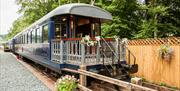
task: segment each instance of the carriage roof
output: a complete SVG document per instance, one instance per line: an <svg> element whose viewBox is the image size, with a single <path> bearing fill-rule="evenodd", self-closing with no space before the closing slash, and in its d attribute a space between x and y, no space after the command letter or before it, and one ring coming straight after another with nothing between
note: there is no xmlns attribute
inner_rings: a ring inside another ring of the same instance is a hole
<svg viewBox="0 0 180 91"><path fill-rule="evenodd" d="M85 16L88 17L99 18L101 21L102 22L109 20L112 20L112 15L108 12L98 7L92 5L79 3L75 3L71 4L66 4L58 7L46 15L44 16L40 19L24 30L15 36L16 37L21 34L27 30L29 30L37 26L46 21L52 17L58 15L70 14L75 15Z"/></svg>

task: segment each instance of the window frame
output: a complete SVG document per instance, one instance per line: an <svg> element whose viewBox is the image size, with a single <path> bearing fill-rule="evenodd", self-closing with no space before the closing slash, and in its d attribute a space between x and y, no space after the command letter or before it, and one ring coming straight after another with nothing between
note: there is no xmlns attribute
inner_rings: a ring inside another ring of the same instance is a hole
<svg viewBox="0 0 180 91"><path fill-rule="evenodd" d="M49 33L49 28L48 24L44 24L43 26L42 24L42 43L48 43L50 41L48 40L49 38L48 39ZM44 36L45 32L45 27L47 27L47 32L46 30L47 34L46 37L47 37L45 41L45 34Z"/></svg>

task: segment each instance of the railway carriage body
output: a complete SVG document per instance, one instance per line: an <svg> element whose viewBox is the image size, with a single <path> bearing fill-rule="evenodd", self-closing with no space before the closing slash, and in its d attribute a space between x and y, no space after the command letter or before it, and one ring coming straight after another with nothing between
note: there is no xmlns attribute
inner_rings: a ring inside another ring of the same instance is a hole
<svg viewBox="0 0 180 91"><path fill-rule="evenodd" d="M112 20L112 17L110 13L106 11L95 6L90 5L86 4L74 3L76 4L71 4L63 5L57 8L46 15L34 23L26 29L15 36L12 40L11 50L20 55L36 62L57 72L59 72L63 68L69 68L78 69L80 65L84 64L88 66L87 70L95 69L96 70L106 63L114 62L116 62L112 64L116 64L118 62L111 56L118 56L114 54L111 53L115 51L116 50L112 51L112 49L106 50L107 48L102 49L104 46L111 42L115 42L111 40L113 39L104 39L104 44L99 41L93 46L88 46L82 43L81 44L81 39L87 35L89 35L93 41L95 37L101 35L101 24L108 21Z"/></svg>

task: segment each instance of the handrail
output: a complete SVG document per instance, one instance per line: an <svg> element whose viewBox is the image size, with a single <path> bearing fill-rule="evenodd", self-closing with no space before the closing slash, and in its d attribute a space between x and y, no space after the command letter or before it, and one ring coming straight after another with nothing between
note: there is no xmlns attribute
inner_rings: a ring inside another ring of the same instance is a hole
<svg viewBox="0 0 180 91"><path fill-rule="evenodd" d="M61 40L66 41L79 41L83 38L64 38Z"/></svg>
<svg viewBox="0 0 180 91"><path fill-rule="evenodd" d="M50 41L62 41L60 40L67 41L75 41L79 40L79 41L83 38L64 38L60 39L53 39ZM113 41L115 39L113 38L103 38L107 41ZM96 39L97 38L91 37L91 40L95 41ZM101 40L102 40L102 39L101 38Z"/></svg>
<svg viewBox="0 0 180 91"><path fill-rule="evenodd" d="M106 44L110 49L112 53L113 53L118 60L119 60L118 56L113 50L107 42L102 36L101 38Z"/></svg>
<svg viewBox="0 0 180 91"><path fill-rule="evenodd" d="M79 73L84 75L92 77L106 82L117 85L118 86L123 87L129 90L135 89L147 91L157 91L157 90L146 87L145 87L131 83L116 79L115 79L105 76L91 72L85 70L79 69L78 68Z"/></svg>
<svg viewBox="0 0 180 91"><path fill-rule="evenodd" d="M114 51L112 48L102 36L101 38L103 41L108 47L113 54L114 57L115 55L115 59L119 61L119 57L118 56ZM112 64L109 64L113 70L114 71L115 70L113 66L114 65L114 61L113 63L114 60L112 60ZM106 67L106 64L105 66L106 68L107 70L110 74L111 75L110 71L109 71L108 67ZM107 56L103 53L105 52L102 52L103 56ZM104 64L104 59L103 62ZM118 63L119 63L119 62L118 61ZM123 69L124 69L124 68L123 67Z"/></svg>
<svg viewBox="0 0 180 91"><path fill-rule="evenodd" d="M134 54L127 48L129 47L125 47L128 51L128 64L130 64L130 55L132 55L134 60L133 59L134 63L133 61L134 65L136 62L136 58Z"/></svg>
<svg viewBox="0 0 180 91"><path fill-rule="evenodd" d="M110 70L105 66L108 72L110 73ZM103 56L107 56L103 53L105 52L102 52ZM111 66L112 69L114 67L110 64L108 64ZM104 61L102 62L104 63ZM105 64L103 64L103 65L104 65Z"/></svg>
<svg viewBox="0 0 180 91"><path fill-rule="evenodd" d="M64 71L71 72L84 75L87 76L100 80L113 84L117 85L124 88L128 90L133 89L135 89L147 91L157 91L157 90L146 87L145 87L131 83L116 79L105 76L98 74L88 71L79 69L77 70L65 68L61 69Z"/></svg>
<svg viewBox="0 0 180 91"><path fill-rule="evenodd" d="M94 91L86 87L79 84L78 83L78 88L84 91Z"/></svg>

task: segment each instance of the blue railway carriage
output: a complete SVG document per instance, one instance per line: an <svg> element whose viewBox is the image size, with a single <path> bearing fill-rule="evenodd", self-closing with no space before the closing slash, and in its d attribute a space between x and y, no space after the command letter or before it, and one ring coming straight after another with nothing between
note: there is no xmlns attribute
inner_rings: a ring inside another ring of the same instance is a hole
<svg viewBox="0 0 180 91"><path fill-rule="evenodd" d="M51 69L57 72L61 72L61 69L64 68L78 69L81 64L87 65L87 70L99 70L103 65L112 64L117 64L117 59L116 61L117 55L113 52L116 52L115 48L111 47L115 41L112 39L101 39L93 45L89 46L86 44L81 42L82 38L86 36L86 35L90 36L90 40L94 41L96 36L101 36L101 24L112 20L112 17L110 13L98 7L86 4L74 3L76 4L68 4L60 6L55 9L37 21L14 37L11 42L11 50L16 53L33 61Z"/></svg>

